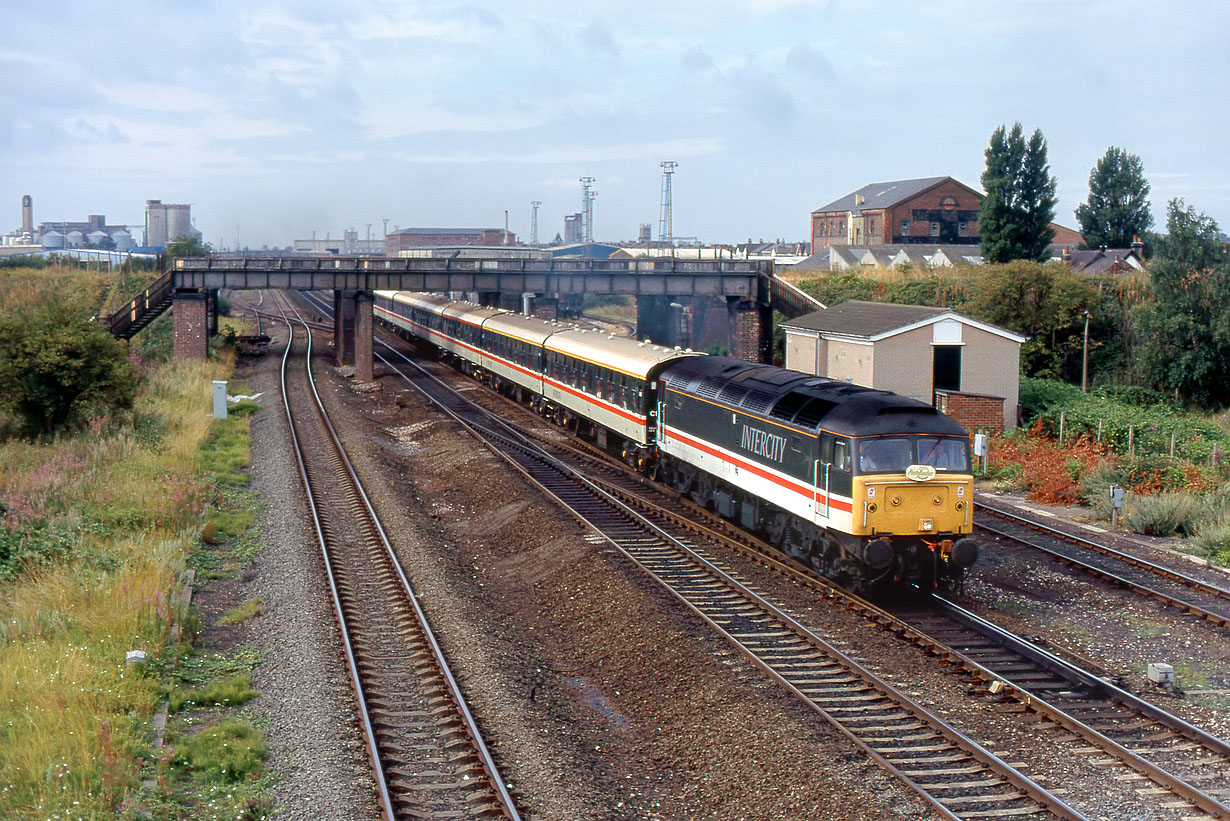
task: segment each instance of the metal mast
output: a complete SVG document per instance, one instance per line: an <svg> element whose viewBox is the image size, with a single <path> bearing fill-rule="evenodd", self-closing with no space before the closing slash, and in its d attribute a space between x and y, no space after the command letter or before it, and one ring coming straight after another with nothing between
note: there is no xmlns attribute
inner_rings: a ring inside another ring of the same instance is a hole
<svg viewBox="0 0 1230 821"><path fill-rule="evenodd" d="M659 238L662 247L673 247L672 207L671 184L671 177L678 164L676 161L663 161L660 165L663 170L662 181Z"/></svg>
<svg viewBox="0 0 1230 821"><path fill-rule="evenodd" d="M584 233L584 242L589 243L593 242L592 220L593 212L593 199L597 196L597 192L592 190L592 185L595 181L595 177L583 177L578 180L582 183L583 207Z"/></svg>
<svg viewBox="0 0 1230 821"><path fill-rule="evenodd" d="M538 244L538 209L543 202L536 200L530 202L532 209L531 235L530 242L531 246L536 247Z"/></svg>

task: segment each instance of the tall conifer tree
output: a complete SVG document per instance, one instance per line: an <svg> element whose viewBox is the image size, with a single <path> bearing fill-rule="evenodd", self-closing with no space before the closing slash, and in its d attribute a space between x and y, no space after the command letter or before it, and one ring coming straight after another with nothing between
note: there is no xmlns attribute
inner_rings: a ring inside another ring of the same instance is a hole
<svg viewBox="0 0 1230 821"><path fill-rule="evenodd" d="M1088 201L1077 208L1075 214L1080 224L1087 248L1128 248L1136 237L1144 238L1153 225L1149 199L1150 186L1145 178L1140 157L1112 145L1098 161L1090 174Z"/></svg>
<svg viewBox="0 0 1230 821"><path fill-rule="evenodd" d="M1009 132L1002 124L993 134L985 153L986 167L981 179L986 195L980 208L979 223L982 256L989 262L1005 262L1017 259L1041 259L1054 234L1050 226L1054 216L1056 181L1049 173L1046 142L1038 129L1026 144L1021 125L1018 121Z"/></svg>

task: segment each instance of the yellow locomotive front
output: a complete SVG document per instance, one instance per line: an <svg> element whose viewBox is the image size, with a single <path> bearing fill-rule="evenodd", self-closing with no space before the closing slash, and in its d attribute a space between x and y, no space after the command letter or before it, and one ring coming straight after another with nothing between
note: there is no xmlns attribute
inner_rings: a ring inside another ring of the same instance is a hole
<svg viewBox="0 0 1230 821"><path fill-rule="evenodd" d="M970 468L969 441L965 436L922 435L890 435L855 439L853 457L851 534L867 540L862 557L867 566L898 582L958 583L979 555L976 543L968 537L972 530L973 477Z"/></svg>

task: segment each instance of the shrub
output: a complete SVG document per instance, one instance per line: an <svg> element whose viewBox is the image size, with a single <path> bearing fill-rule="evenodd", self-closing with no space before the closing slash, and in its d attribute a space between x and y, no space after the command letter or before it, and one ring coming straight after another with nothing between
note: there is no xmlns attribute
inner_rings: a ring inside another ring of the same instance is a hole
<svg viewBox="0 0 1230 821"><path fill-rule="evenodd" d="M1190 535L1195 532L1202 513L1200 499L1189 493L1167 492L1154 495L1128 494L1124 502L1123 523L1133 531L1154 536Z"/></svg>
<svg viewBox="0 0 1230 821"><path fill-rule="evenodd" d="M1196 531L1193 541L1197 547L1211 562L1224 566L1230 565L1230 517L1223 514L1220 518L1208 521Z"/></svg>
<svg viewBox="0 0 1230 821"><path fill-rule="evenodd" d="M993 475L1009 471L1012 464L1019 465L1021 480L1028 499L1043 503L1072 504L1081 501L1083 478L1104 459L1103 450L1085 439L1070 445L1062 446L1050 440L1036 436L998 435L991 441L989 469Z"/></svg>
<svg viewBox="0 0 1230 821"><path fill-rule="evenodd" d="M92 416L105 417L117 410L131 409L136 393L137 378L123 343L113 338L102 325L91 320L83 306L55 296L42 303L23 307L0 319L0 382L5 388L0 394L0 409L17 418L21 433L27 437L48 436L58 431L82 427Z"/></svg>

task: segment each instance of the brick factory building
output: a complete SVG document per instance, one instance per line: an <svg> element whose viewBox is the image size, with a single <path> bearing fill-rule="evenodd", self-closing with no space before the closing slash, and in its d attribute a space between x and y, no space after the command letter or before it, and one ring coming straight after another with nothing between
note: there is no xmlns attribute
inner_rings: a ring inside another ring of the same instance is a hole
<svg viewBox="0 0 1230 821"><path fill-rule="evenodd" d="M869 184L811 212L812 253L834 246L864 246L918 244L979 244L981 238L976 221L984 194L950 177L933 177Z"/></svg>
<svg viewBox="0 0 1230 821"><path fill-rule="evenodd" d="M970 430L999 430L1017 427L1020 346L1026 339L1007 330L937 307L849 301L781 323L785 333L785 367L908 396L938 407Z"/></svg>
<svg viewBox="0 0 1230 821"><path fill-rule="evenodd" d="M440 247L479 246L495 247L516 244L515 235L498 228L478 229L424 228L403 228L388 234L386 240L386 256L398 257L401 251L422 248Z"/></svg>

